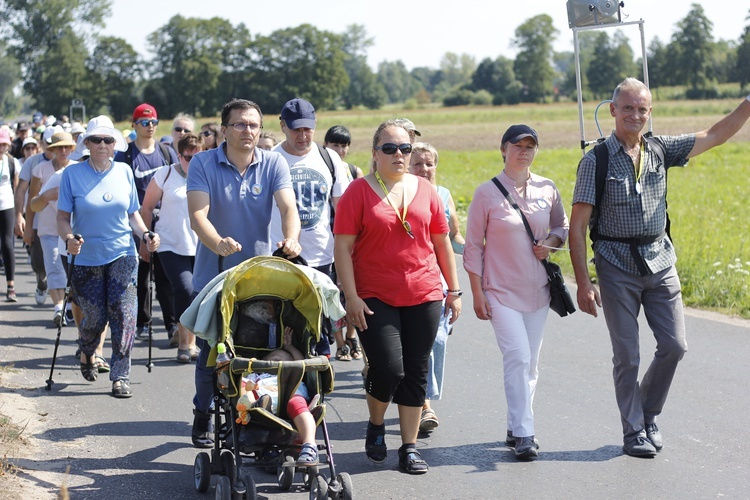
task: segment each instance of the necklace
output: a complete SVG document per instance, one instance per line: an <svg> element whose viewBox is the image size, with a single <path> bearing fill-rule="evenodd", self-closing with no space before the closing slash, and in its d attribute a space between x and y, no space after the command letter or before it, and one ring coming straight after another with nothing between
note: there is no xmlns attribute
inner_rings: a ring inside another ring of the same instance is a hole
<svg viewBox="0 0 750 500"><path fill-rule="evenodd" d="M111 162L108 161L106 165L101 169L96 165L89 158L89 164L95 172L100 174L105 172L108 171L111 166Z"/></svg>
<svg viewBox="0 0 750 500"><path fill-rule="evenodd" d="M408 205L408 199L406 195L406 182L403 183L404 202L403 205L403 213L401 213L388 196L390 192L377 171L375 173L375 177L382 189L385 195L385 198L389 204L394 210L402 225L410 238L415 239L415 237L412 231L410 223L406 220Z"/></svg>
<svg viewBox="0 0 750 500"><path fill-rule="evenodd" d="M184 171L180 163L179 162L175 164L175 165L179 174L185 179L187 174Z"/></svg>

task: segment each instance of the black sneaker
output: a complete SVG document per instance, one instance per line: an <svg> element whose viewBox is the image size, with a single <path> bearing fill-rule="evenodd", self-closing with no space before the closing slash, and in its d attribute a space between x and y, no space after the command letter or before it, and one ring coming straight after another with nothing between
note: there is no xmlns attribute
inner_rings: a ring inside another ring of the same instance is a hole
<svg viewBox="0 0 750 500"><path fill-rule="evenodd" d="M67 323L67 325L74 325L75 323L74 317L73 314L72 309L67 309L65 313L65 319Z"/></svg>
<svg viewBox="0 0 750 500"><path fill-rule="evenodd" d="M525 437L515 437L515 449L514 453L516 459L528 461L537 459L539 455L537 448L539 447L535 443L534 436L529 436Z"/></svg>
<svg viewBox="0 0 750 500"><path fill-rule="evenodd" d="M379 464L383 463L387 457L387 447L385 441L385 425L376 426L370 422L368 422L367 432L365 446L366 455L368 459L374 463Z"/></svg>

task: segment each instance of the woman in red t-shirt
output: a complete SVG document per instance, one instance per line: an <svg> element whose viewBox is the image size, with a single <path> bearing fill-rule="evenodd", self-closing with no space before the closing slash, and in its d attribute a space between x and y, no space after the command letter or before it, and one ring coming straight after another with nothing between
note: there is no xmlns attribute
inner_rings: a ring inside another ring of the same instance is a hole
<svg viewBox="0 0 750 500"><path fill-rule="evenodd" d="M448 236L449 230L440 198L428 181L407 173L412 146L407 130L396 121L386 121L380 125L374 136L372 153L373 173L352 182L338 203L334 229L336 268L346 300L347 320L357 329L369 362L366 385L369 420L365 445L367 457L375 463L382 463L386 458L384 414L391 401L398 405L402 445L399 451L399 467L411 474L425 473L429 468L415 447L422 406L425 400L429 354L437 331L443 296L440 273L444 275L449 287L446 311L452 312L452 322L457 319L461 308L459 284L454 256Z"/></svg>

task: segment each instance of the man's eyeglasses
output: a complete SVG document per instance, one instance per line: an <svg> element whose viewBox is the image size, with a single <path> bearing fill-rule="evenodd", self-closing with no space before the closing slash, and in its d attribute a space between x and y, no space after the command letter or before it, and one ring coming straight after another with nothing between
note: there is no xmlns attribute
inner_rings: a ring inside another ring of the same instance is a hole
<svg viewBox="0 0 750 500"><path fill-rule="evenodd" d="M380 146L375 146L374 149L382 151L384 154L391 155L395 154L397 150L406 155L412 153L412 145L408 143L403 143L399 145L392 143L386 143Z"/></svg>
<svg viewBox="0 0 750 500"><path fill-rule="evenodd" d="M201 131L201 135L205 136L203 137L208 137L213 135L215 134L211 131L207 130L202 132Z"/></svg>
<svg viewBox="0 0 750 500"><path fill-rule="evenodd" d="M150 119L152 120L146 119L142 119L140 120L136 120L134 123L141 125L143 127L147 127L150 125L157 126L159 122L159 120L155 119Z"/></svg>
<svg viewBox="0 0 750 500"><path fill-rule="evenodd" d="M260 125L255 123L247 123L238 122L234 123L225 125L228 127L232 127L236 131L243 132L247 129L254 131L260 129Z"/></svg>
<svg viewBox="0 0 750 500"><path fill-rule="evenodd" d="M92 136L87 138L87 140L94 144L99 144L103 142L108 145L113 145L116 141L116 139L112 137L104 136L106 137L96 136Z"/></svg>
<svg viewBox="0 0 750 500"><path fill-rule="evenodd" d="M173 130L179 133L190 133L193 131L186 128L178 127L174 127Z"/></svg>
<svg viewBox="0 0 750 500"><path fill-rule="evenodd" d="M185 161L189 163L192 160L193 156L194 155L180 155Z"/></svg>

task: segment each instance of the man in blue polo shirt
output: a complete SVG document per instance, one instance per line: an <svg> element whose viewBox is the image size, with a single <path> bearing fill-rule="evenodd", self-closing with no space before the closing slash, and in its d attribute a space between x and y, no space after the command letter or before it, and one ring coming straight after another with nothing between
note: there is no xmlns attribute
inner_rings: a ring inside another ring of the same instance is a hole
<svg viewBox="0 0 750 500"><path fill-rule="evenodd" d="M256 103L242 99L234 99L223 106L221 125L225 140L219 147L195 155L191 161L187 181L188 207L192 228L199 237L193 275L193 287L195 295L218 274L218 257L223 257L225 270L257 255L269 255L278 246L290 257L296 257L302 251L298 241L300 225L288 164L282 156L256 147L262 127L262 112ZM192 442L197 447L211 448L213 444L210 409L213 397L213 369L206 366L210 347L204 339L196 339L201 352L197 362L195 378L196 388ZM272 243L269 230L273 201L278 205L284 240Z"/></svg>

